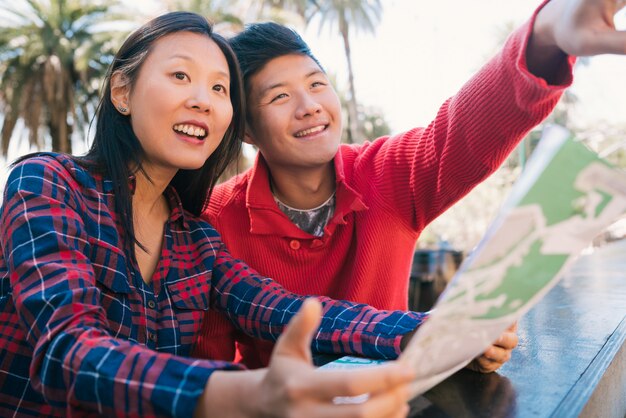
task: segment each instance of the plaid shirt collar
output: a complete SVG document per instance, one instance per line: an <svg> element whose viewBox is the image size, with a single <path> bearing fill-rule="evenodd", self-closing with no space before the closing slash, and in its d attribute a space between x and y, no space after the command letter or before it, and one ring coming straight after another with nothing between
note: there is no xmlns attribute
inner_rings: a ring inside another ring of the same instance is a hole
<svg viewBox="0 0 626 418"><path fill-rule="evenodd" d="M174 187L169 186L165 189L164 194L168 202L171 212L169 219L171 222L176 223L186 230L190 230L188 219L190 215L183 207L182 202ZM100 177L99 179L95 174L94 176L97 181L101 183L101 188L104 193L113 193L114 190L113 181L107 178ZM136 181L134 174L129 177L129 184L131 193L134 193Z"/></svg>

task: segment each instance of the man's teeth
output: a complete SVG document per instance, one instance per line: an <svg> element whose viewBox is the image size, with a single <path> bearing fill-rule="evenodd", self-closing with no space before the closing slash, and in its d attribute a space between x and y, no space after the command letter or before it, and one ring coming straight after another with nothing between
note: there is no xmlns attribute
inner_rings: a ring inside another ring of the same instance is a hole
<svg viewBox="0 0 626 418"><path fill-rule="evenodd" d="M206 132L205 129L193 125L185 124L178 124L173 127L174 130L191 136L202 137L206 136Z"/></svg>
<svg viewBox="0 0 626 418"><path fill-rule="evenodd" d="M295 136L297 137L301 137L315 133L320 132L325 129L325 125L321 125L316 127L315 127L304 130L296 133Z"/></svg>

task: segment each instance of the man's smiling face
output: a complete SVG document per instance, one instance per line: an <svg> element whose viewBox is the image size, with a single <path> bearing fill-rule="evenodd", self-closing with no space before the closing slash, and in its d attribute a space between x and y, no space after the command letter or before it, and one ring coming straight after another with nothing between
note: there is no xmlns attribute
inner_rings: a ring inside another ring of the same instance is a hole
<svg viewBox="0 0 626 418"><path fill-rule="evenodd" d="M332 161L340 143L342 127L341 120L341 105L338 97L326 75L312 59L306 55L288 54L274 59L266 63L263 68L250 78L248 100L249 124L246 139L258 147L270 166L313 168L326 165Z"/></svg>

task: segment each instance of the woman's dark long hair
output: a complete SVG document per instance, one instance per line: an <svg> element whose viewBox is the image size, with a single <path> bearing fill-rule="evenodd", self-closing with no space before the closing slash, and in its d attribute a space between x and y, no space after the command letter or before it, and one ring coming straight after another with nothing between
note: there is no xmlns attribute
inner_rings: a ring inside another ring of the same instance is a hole
<svg viewBox="0 0 626 418"><path fill-rule="evenodd" d="M203 34L216 43L226 57L230 73L230 98L233 110L233 118L220 144L201 168L194 170L179 170L170 184L177 192L185 209L195 215L199 215L207 204L212 190L218 179L230 162L237 157L240 150L245 125L244 112L245 108L240 69L235 56L227 42L222 36L213 32L212 25L202 16L188 12L173 12L155 18L132 33L126 40L116 55L107 73L100 102L96 112L97 120L94 141L89 152L80 160L96 169L101 170L110 178L115 186L115 209L129 242L138 243L135 236L132 212L132 195L130 179L137 171L143 172L141 163L144 156L140 143L132 129L130 117L118 112L111 100L111 76L116 73L121 73L132 89L141 67L155 42L166 35L178 32L190 32Z"/></svg>

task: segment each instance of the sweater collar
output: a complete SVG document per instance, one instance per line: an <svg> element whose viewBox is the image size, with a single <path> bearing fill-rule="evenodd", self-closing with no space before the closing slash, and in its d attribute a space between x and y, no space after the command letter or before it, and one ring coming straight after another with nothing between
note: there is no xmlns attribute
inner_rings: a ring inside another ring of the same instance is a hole
<svg viewBox="0 0 626 418"><path fill-rule="evenodd" d="M259 151L252 169L246 192L246 202L250 223L250 233L262 235L279 235L285 237L305 239L312 239L317 238L300 229L290 221L288 217L279 209L270 190L269 177L269 170L266 162ZM350 213L368 209L364 203L361 194L349 186L346 180L341 153L340 149L333 160L335 169L336 187L336 205L334 214L325 229L325 236L332 235L338 224L347 224L347 217Z"/></svg>

